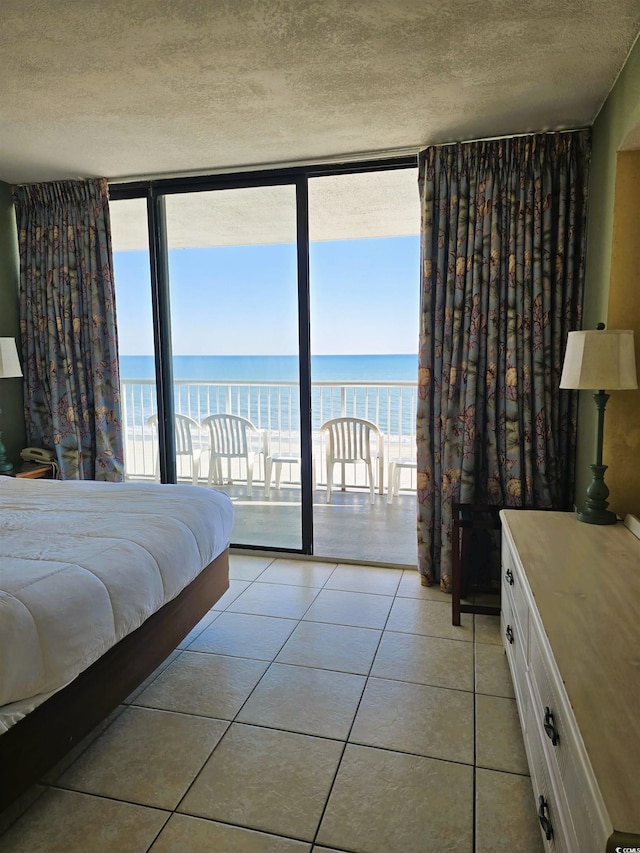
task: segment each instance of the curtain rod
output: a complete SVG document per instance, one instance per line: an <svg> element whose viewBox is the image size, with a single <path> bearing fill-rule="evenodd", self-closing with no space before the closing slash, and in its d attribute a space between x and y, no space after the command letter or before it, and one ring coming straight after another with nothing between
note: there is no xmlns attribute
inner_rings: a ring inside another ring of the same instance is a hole
<svg viewBox="0 0 640 853"><path fill-rule="evenodd" d="M486 142L520 138L531 136L554 135L561 133L565 134L572 133L576 133L591 129L591 125L586 125L580 127L556 130L542 131L532 131L521 133L506 134L497 136L493 136L439 143L432 143L424 145L421 150L431 147L445 147L455 145L464 145L468 144Z"/></svg>
<svg viewBox="0 0 640 853"><path fill-rule="evenodd" d="M217 168L206 168L186 171L115 177L109 178L109 184L120 184L137 183L164 180L179 180L185 178L214 177L264 171L276 171L301 168L306 169L318 166L339 166L385 159L400 158L410 156L418 156L424 149L437 146L441 147L520 138L528 136L550 135L560 133L574 133L589 129L589 124L581 127L546 131L533 131L442 142L427 142L416 145L398 148L329 156L311 159L285 161L269 164L257 164Z"/></svg>

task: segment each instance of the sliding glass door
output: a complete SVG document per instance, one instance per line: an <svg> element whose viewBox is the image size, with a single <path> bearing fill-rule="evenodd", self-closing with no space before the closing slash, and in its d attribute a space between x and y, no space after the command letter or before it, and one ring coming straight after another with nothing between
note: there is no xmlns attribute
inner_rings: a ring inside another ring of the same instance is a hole
<svg viewBox="0 0 640 853"><path fill-rule="evenodd" d="M419 205L416 168L313 177L309 181L311 364L315 464L319 488L314 506L314 551L318 556L388 563L416 564L415 502L416 474L415 418L416 414L419 289ZM354 461L332 464L330 434L322 425L336 420L333 439L341 441L340 458Z"/></svg>
<svg viewBox="0 0 640 853"><path fill-rule="evenodd" d="M299 550L302 546L298 294L295 184L172 194L165 196L166 228L175 428L176 470L178 482L195 482L227 492L235 506L234 544Z"/></svg>
<svg viewBox="0 0 640 853"><path fill-rule="evenodd" d="M298 551L322 557L415 565L415 430L419 273L419 209L415 161L404 162L344 170L304 169L124 184L112 188L112 213L123 388L127 422L127 478L194 484L226 491L234 504L237 516L231 544L248 548ZM359 458L351 467L337 449L330 482L327 421L354 417L374 423L371 474Z"/></svg>

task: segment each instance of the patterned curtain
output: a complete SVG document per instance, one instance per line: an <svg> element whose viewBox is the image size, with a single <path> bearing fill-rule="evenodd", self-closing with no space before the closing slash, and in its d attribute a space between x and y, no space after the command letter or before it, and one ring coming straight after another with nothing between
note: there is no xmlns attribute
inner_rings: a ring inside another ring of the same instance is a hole
<svg viewBox="0 0 640 853"><path fill-rule="evenodd" d="M441 589L451 590L452 502L568 510L572 507L577 404L577 394L558 391L567 332L580 327L584 270L588 166L590 158L589 130L429 148L421 153L419 175L422 216L421 313L417 431L418 443L418 566L425 586L439 581Z"/></svg>
<svg viewBox="0 0 640 853"><path fill-rule="evenodd" d="M14 188L20 255L20 308L27 436L29 444L55 449L62 479L89 479L119 481L123 479L123 462L118 359L107 180L103 179L28 185Z"/></svg>

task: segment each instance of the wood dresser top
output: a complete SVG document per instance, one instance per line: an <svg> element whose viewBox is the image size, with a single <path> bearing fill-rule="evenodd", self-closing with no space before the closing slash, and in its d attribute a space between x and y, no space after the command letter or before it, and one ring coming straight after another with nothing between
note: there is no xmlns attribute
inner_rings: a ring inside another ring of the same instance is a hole
<svg viewBox="0 0 640 853"><path fill-rule="evenodd" d="M573 513L504 510L501 514L503 525L511 536L529 584L614 829L622 832L640 833L640 601L640 541L622 524L600 526L579 522Z"/></svg>

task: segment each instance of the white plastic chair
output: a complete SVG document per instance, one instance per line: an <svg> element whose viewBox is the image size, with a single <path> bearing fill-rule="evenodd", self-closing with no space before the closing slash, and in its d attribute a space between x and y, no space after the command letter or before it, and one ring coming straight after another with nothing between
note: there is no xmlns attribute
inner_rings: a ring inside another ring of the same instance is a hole
<svg viewBox="0 0 640 853"><path fill-rule="evenodd" d="M275 487L278 491L280 487L282 468L283 464L300 464L301 461L299 455L287 453L274 453L267 456L265 462L265 494L267 497L270 495L272 472L275 471Z"/></svg>
<svg viewBox="0 0 640 853"><path fill-rule="evenodd" d="M341 489L345 491L345 465L364 462L368 473L368 482L370 490L371 504L375 502L375 494L374 459L377 463L379 493L383 494L384 468L384 443L382 434L377 426L371 421L353 417L342 417L327 421L320 428L325 441L327 480L327 502L331 501L333 486L333 470L336 463L342 465L342 480ZM372 436L378 446L372 451Z"/></svg>
<svg viewBox="0 0 640 853"><path fill-rule="evenodd" d="M271 453L265 457L265 496L270 497L272 473L275 472L275 486L276 490L280 489L282 466L286 464L301 464L300 454L283 452L281 453ZM312 491L315 492L316 487L315 464L315 459L312 459Z"/></svg>
<svg viewBox="0 0 640 853"><path fill-rule="evenodd" d="M192 481L193 485L198 485L200 450L194 447L193 436L193 430L197 436L200 432L200 426L195 420L188 416L176 413L174 417L175 429L175 444L176 466L180 457L190 459ZM155 430L157 435L158 427L158 418L155 413L148 418L147 424ZM156 453L155 479L159 481L159 458Z"/></svg>
<svg viewBox="0 0 640 853"><path fill-rule="evenodd" d="M251 421L240 416L228 414L217 414L206 417L202 422L202 427L208 431L210 443L210 459L208 485L223 485L222 460L227 459L227 482L233 484L231 464L234 459L245 461L247 472L247 495L251 497L255 465L258 453L262 450L261 433Z"/></svg>
<svg viewBox="0 0 640 853"><path fill-rule="evenodd" d="M415 457L399 457L389 461L388 472L388 481L387 504L392 504L393 498L399 496L399 485L402 468L417 470L417 461Z"/></svg>

